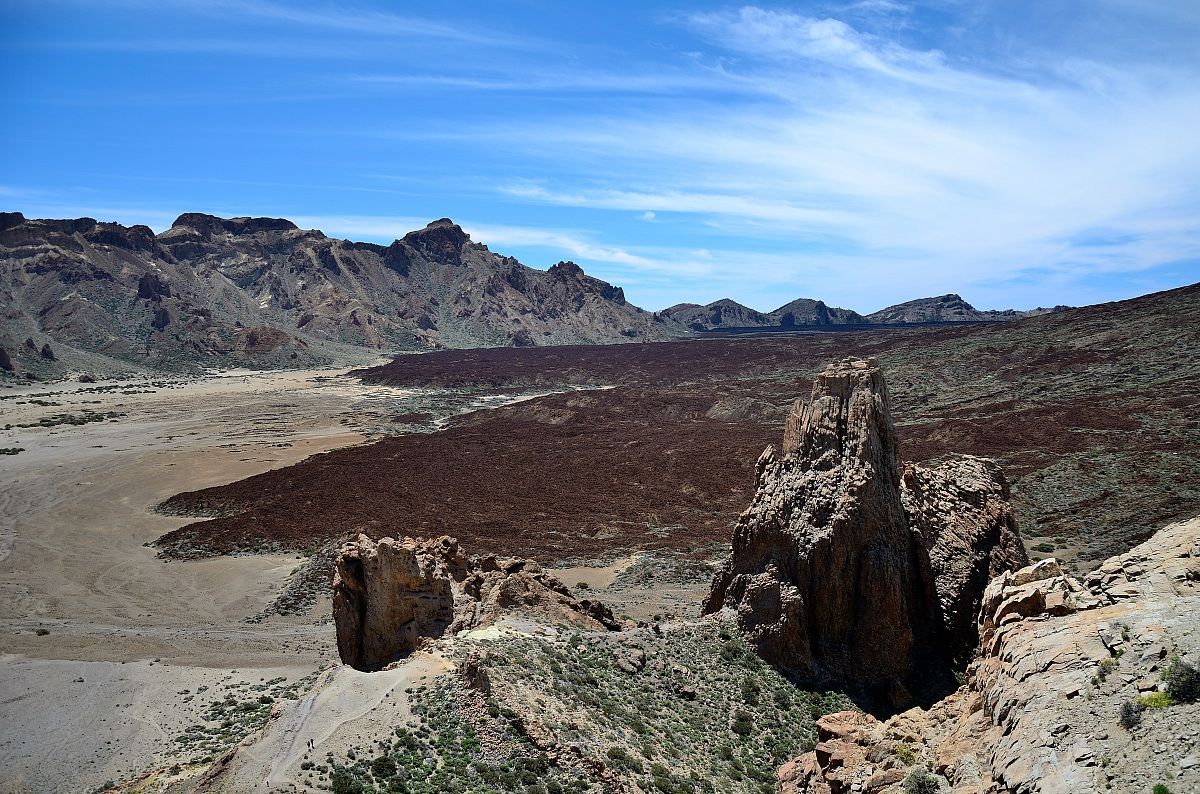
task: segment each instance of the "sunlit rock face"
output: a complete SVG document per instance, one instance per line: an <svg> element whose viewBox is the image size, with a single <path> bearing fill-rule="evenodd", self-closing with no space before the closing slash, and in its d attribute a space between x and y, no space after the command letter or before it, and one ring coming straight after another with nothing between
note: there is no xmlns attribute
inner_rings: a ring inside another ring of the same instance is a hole
<svg viewBox="0 0 1200 794"><path fill-rule="evenodd" d="M533 561L519 558L467 557L455 538L443 537L432 540L382 538L377 542L362 534L356 541L344 545L339 552L333 586L333 613L341 661L359 670L375 671L413 652L427 641L464 630L486 626L513 612L553 624L565 624L591 629L616 629L620 627L610 611L600 602L574 599L568 588Z"/></svg>

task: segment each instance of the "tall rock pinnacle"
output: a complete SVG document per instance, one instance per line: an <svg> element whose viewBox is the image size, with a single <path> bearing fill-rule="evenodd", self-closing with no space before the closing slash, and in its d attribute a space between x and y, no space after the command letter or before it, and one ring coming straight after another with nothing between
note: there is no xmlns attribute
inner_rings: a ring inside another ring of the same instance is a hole
<svg viewBox="0 0 1200 794"><path fill-rule="evenodd" d="M770 446L757 463L755 499L736 524L731 557L716 577L705 607L706 613L732 607L742 630L766 658L813 682L848 683L889 692L895 706L904 701L903 687L917 663L934 679L947 671L965 640L954 633L973 630L973 622L960 617L976 608L989 571L1022 565L1026 559L1005 501L1007 487L996 465L973 458L959 459L936 469L913 466L901 470L889 396L880 367L872 360L848 359L831 364L815 378L809 402L798 401L787 419L782 452ZM998 546L1005 552L993 561L990 553Z"/></svg>

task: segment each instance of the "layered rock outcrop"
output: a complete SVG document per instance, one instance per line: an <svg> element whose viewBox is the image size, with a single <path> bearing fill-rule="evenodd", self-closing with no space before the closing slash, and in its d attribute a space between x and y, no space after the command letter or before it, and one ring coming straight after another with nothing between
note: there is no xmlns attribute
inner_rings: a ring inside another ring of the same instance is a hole
<svg viewBox="0 0 1200 794"><path fill-rule="evenodd" d="M739 626L765 657L818 684L847 683L890 692L892 703L901 703L915 663L921 663L923 681L940 678L975 640L973 617L989 575L1027 562L1007 500L1007 485L997 465L977 458L962 458L938 467L911 466L901 469L887 386L877 362L848 359L829 365L814 381L810 402L797 401L787 421L781 451L769 446L756 464L756 496L736 526L732 555L715 579L704 610L735 609Z"/></svg>
<svg viewBox="0 0 1200 794"><path fill-rule="evenodd" d="M933 782L958 794L994 792L1096 794L1105 791L1146 791L1161 781L1173 791L1200 791L1200 703L1173 703L1129 724L1120 718L1126 703L1136 708L1137 698L1165 687L1161 674L1176 658L1200 664L1200 523L1199 519L1169 526L1127 554L1112 558L1081 583L1050 559L998 577L987 587L979 617L980 643L977 659L967 668L964 686L929 709L912 709L882 722L860 712L842 712L821 718L816 749L779 769L780 794L898 793L909 776L933 777Z"/></svg>
<svg viewBox="0 0 1200 794"><path fill-rule="evenodd" d="M488 625L518 609L523 615L593 629L620 629L611 612L599 602L573 598L568 588L530 559L467 556L455 539L447 537L429 540L383 538L376 542L361 534L357 540L343 546L337 559L333 587L333 610L339 653L343 662L364 671L375 671L415 650L424 640Z"/></svg>

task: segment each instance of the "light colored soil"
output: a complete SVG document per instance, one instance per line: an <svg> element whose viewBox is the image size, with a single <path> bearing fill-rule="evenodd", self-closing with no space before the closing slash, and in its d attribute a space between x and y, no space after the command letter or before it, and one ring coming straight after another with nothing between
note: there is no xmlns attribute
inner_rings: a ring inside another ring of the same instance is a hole
<svg viewBox="0 0 1200 794"><path fill-rule="evenodd" d="M328 751L340 757L352 750L370 756L376 739L391 736L395 727L408 724L412 716L409 699L405 690L450 669L452 664L437 654L417 653L391 669L373 673L364 673L345 666L335 667L322 674L311 693L298 702L289 702L278 716L261 733L244 741L229 764L209 785L212 791L252 791L264 786L268 788L297 786L305 788L301 764L307 760L323 762Z"/></svg>
<svg viewBox="0 0 1200 794"><path fill-rule="evenodd" d="M570 587L575 588L580 584L585 584L592 589L602 589L610 587L614 582L619 574L628 569L641 555L619 558L610 564L591 566L583 565L545 568L547 571L559 579Z"/></svg>
<svg viewBox="0 0 1200 794"><path fill-rule="evenodd" d="M287 554L184 561L162 561L147 543L192 519L158 515L152 507L176 492L229 482L364 439L364 433L346 428L381 403L400 405L417 391L366 386L326 371L228 375L192 381L159 379L151 394L78 393L91 385L67 383L27 389L58 406L17 405L23 398L0 401L0 425L29 423L57 413L79 414L85 409L125 414L112 422L0 430L0 447L23 447L24 453L0 458L0 792L89 791L109 780L121 781L174 758L169 740L198 718L199 698L185 706L177 693L221 681L250 684L281 676L293 681L337 661L326 598L307 617L244 623L271 601L301 559Z"/></svg>
<svg viewBox="0 0 1200 794"><path fill-rule="evenodd" d="M91 792L110 780L138 791L185 790L201 784L211 792L302 786L300 763L364 746L411 718L406 689L450 667L435 654L417 654L390 671L366 675L338 664L328 598L321 598L308 614L247 623L275 598L303 558L281 554L167 562L147 543L194 519L156 514L153 507L176 493L226 483L304 459L310 455L403 430L389 416L424 409L424 390L366 386L332 371L227 374L201 379L149 378L121 385L140 394L83 391L108 384L63 383L0 391L0 428L87 410L122 414L113 421L0 430L0 447L22 447L20 455L0 457L0 792ZM297 701L278 696L264 730L247 736L218 775L202 782L204 752L179 744L184 731L206 724L206 709L229 695L252 703L264 681L316 681ZM615 609L640 618L691 602L707 582L658 581L655 561L637 555L604 565L565 567L553 572L572 586L585 581L600 599L613 598ZM513 402L516 395L490 400L477 394L461 396L461 410ZM629 588L621 579L632 570L647 569L646 584Z"/></svg>

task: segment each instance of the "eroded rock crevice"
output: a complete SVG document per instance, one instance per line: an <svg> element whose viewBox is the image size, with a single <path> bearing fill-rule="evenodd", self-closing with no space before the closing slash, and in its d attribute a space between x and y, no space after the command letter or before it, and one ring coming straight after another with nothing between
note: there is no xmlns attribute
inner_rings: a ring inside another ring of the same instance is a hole
<svg viewBox="0 0 1200 794"><path fill-rule="evenodd" d="M959 690L927 709L914 708L883 721L853 710L827 715L819 719L817 747L778 770L778 791L782 794L898 794L915 777L960 794L1099 794L1106 791L1147 791L1155 781L1169 781L1169 791L1200 791L1199 702L1170 702L1143 718L1137 704L1149 695L1164 696L1171 665L1200 659L1196 638L1200 627L1200 519L1168 526L1132 551L1109 560L1082 582L1064 572L1053 558L998 576L986 587L978 620L980 643Z"/></svg>

